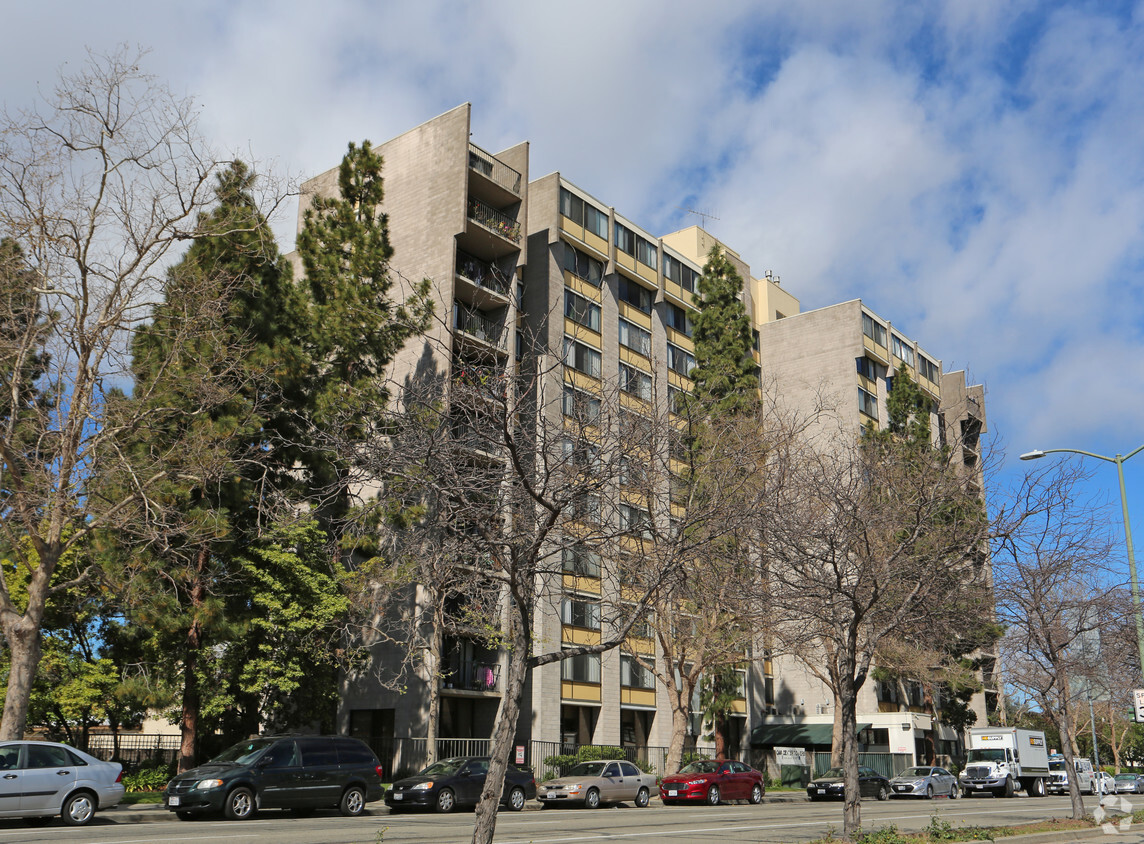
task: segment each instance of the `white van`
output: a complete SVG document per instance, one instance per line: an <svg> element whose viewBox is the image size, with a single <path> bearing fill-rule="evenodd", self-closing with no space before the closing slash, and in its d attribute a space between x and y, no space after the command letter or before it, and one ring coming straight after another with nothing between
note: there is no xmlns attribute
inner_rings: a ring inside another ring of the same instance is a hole
<svg viewBox="0 0 1144 844"><path fill-rule="evenodd" d="M1066 761L1063 755L1055 754L1049 758L1050 774L1045 784L1047 792L1055 794L1067 794L1069 789L1069 781ZM1096 784L1093 767L1090 759L1079 757L1073 759L1079 790L1091 794L1095 794Z"/></svg>

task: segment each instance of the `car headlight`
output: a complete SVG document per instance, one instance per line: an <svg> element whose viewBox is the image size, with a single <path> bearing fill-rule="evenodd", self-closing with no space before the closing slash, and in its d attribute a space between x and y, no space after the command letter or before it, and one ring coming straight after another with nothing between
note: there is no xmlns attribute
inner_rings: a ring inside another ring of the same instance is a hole
<svg viewBox="0 0 1144 844"><path fill-rule="evenodd" d="M436 784L432 781L426 781L412 786L409 790L427 790L432 788Z"/></svg>
<svg viewBox="0 0 1144 844"><path fill-rule="evenodd" d="M706 784L707 780L700 778L702 779L696 779L686 782L686 785L689 786L701 785Z"/></svg>
<svg viewBox="0 0 1144 844"><path fill-rule="evenodd" d="M206 779L196 782L195 789L200 790L204 790L221 787L224 782L220 779Z"/></svg>
<svg viewBox="0 0 1144 844"><path fill-rule="evenodd" d="M582 788L582 784L570 784L566 786L566 790L570 793L578 793Z"/></svg>

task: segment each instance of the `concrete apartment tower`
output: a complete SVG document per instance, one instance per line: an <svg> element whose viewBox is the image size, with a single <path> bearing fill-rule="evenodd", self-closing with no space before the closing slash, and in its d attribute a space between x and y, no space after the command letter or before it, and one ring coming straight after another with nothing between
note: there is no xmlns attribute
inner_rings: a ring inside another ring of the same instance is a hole
<svg viewBox="0 0 1144 844"><path fill-rule="evenodd" d="M545 405L552 425L612 384L633 408L656 402L658 412L667 412L678 393L690 390L694 350L690 327L697 282L712 246L721 246L744 278L743 300L754 324L761 377L794 404L827 389L852 421L856 437L865 421L883 424L887 373L903 361L944 414L933 428L957 437L984 431L982 389L965 385L964 373L942 373L940 362L857 301L801 314L799 302L768 272L758 279L739 255L698 226L658 237L555 172L530 182L527 142L493 154L472 144L470 107L467 103L376 147L384 157L385 211L389 216L396 296L424 277L432 280L438 320L424 337L407 345L393 363L394 380L407 385L442 383L467 366L518 368L526 345L558 362L549 375L562 401ZM653 763L669 742L671 715L664 690L628 653L619 650L550 664L531 672L517 738L530 764L583 743L627 746ZM425 737L428 683L440 684L442 700L438 734L454 752L478 752L490 734L503 686L505 655L461 638L449 638L439 672L421 671L398 693L369 673L349 674L343 682L339 727L374 742L387 766L392 741ZM774 758L774 745L830 746L831 700L804 668L769 658L760 648L743 674L743 697L735 704L728 753L759 766ZM574 644L599 641L599 619L589 608L606 586L592 573L609 562L590 556L564 560L564 573L544 587L549 599L535 619L537 642ZM868 750L914 754L916 731L935 730L950 751L957 740L916 712L910 701L884 701L868 683L859 710ZM304 184L302 197L336 192L336 167ZM406 655L381 644L374 649L374 664L399 664ZM707 749L695 716L691 728L694 742ZM656 648L648 636L645 655Z"/></svg>

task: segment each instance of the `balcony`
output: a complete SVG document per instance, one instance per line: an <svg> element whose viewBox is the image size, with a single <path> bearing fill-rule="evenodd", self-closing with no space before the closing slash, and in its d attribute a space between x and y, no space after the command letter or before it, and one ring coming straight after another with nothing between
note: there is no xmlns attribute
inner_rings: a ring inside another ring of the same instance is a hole
<svg viewBox="0 0 1144 844"><path fill-rule="evenodd" d="M505 343L507 333L504 328L504 317L503 312L499 320L483 312L469 308L457 302L454 306L454 331L462 335L464 340L477 346L478 354L481 349L506 352Z"/></svg>
<svg viewBox="0 0 1144 844"><path fill-rule="evenodd" d="M450 663L443 682L444 690L492 693L500 693L500 665L494 662L469 660L463 660Z"/></svg>
<svg viewBox="0 0 1144 844"><path fill-rule="evenodd" d="M497 187L511 194L513 198L517 199L521 197L522 177L520 173L473 144L469 144L469 169Z"/></svg>
<svg viewBox="0 0 1144 844"><path fill-rule="evenodd" d="M512 288L512 273L503 271L497 264L484 261L468 253L458 250L457 259L455 295L457 299L481 308L486 308L507 305L510 299Z"/></svg>
<svg viewBox="0 0 1144 844"><path fill-rule="evenodd" d="M477 198L470 196L468 206L468 218L474 222L514 244L519 244L522 236L520 224L512 217L500 211Z"/></svg>

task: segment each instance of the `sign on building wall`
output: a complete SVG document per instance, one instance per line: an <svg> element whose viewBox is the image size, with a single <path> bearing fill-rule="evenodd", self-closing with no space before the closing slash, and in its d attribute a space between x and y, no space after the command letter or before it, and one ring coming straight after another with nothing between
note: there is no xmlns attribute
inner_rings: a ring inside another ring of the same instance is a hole
<svg viewBox="0 0 1144 844"><path fill-rule="evenodd" d="M775 746L776 763L781 766L786 765L805 766L808 764L807 759L807 753L804 748L786 747L781 747Z"/></svg>
<svg viewBox="0 0 1144 844"><path fill-rule="evenodd" d="M516 764L524 764L525 760L525 748L522 744L515 747L515 760Z"/></svg>

